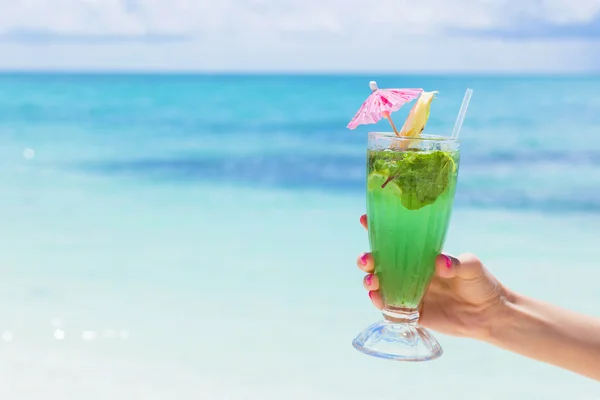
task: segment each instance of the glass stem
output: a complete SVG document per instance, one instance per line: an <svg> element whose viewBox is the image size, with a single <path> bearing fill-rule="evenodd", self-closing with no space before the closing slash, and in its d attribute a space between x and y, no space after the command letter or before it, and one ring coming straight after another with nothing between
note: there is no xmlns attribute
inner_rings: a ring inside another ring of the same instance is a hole
<svg viewBox="0 0 600 400"><path fill-rule="evenodd" d="M417 308L409 308L395 307L390 305L386 305L382 312L385 320L394 323L409 325L417 325L419 318L419 312Z"/></svg>

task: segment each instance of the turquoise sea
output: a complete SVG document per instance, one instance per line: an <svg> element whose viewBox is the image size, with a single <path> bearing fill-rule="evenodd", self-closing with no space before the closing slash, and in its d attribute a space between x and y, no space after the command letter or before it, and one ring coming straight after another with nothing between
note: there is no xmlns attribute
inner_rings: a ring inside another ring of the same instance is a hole
<svg viewBox="0 0 600 400"><path fill-rule="evenodd" d="M449 135L466 87L475 91L461 136L462 156L457 199L446 251L477 253L503 282L514 290L584 312L600 316L598 239L600 227L600 77L470 76L338 76L234 75L0 74L0 397L8 399L344 399L600 399L600 386L586 379L476 342L436 334L446 352L440 360L421 364L402 364L370 358L355 351L350 344L355 334L380 317L367 299L354 258L369 245L358 218L364 211L365 148L368 130L389 130L385 122L351 131L344 128L369 93L368 80L377 80L380 87L419 87L440 92L432 107L427 133ZM410 106L395 114L398 126Z"/></svg>

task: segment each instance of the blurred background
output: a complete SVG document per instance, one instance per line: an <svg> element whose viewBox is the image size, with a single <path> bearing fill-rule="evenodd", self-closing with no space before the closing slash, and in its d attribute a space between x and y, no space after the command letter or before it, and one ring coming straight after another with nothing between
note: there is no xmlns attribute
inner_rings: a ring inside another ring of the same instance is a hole
<svg viewBox="0 0 600 400"><path fill-rule="evenodd" d="M462 132L462 158L455 210L445 251L477 253L500 279L514 290L586 313L600 315L597 248L600 218L600 8L599 0L400 1L200 0L0 0L0 367L0 397L10 399L395 399L413 396L425 399L599 399L600 387L584 378L479 343L436 334L446 352L439 361L421 364L390 363L365 356L352 349L351 339L381 315L368 302L354 259L369 246L358 220L365 211L365 152L368 131L390 129L383 123L350 131L344 128L369 93L368 82L376 79L380 87L416 87L438 91L426 133L449 135L467 86L475 90ZM397 125L409 109L409 105L396 114Z"/></svg>

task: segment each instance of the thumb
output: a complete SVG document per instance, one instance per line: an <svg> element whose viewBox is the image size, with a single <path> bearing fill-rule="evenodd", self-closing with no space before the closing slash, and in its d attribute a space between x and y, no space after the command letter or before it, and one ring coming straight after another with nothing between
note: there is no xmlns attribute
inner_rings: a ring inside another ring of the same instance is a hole
<svg viewBox="0 0 600 400"><path fill-rule="evenodd" d="M456 257L444 254L437 256L436 261L436 273L439 277L447 279L454 278L458 278L468 280L474 280L484 276L484 269L480 260L475 255L468 253L466 253Z"/></svg>

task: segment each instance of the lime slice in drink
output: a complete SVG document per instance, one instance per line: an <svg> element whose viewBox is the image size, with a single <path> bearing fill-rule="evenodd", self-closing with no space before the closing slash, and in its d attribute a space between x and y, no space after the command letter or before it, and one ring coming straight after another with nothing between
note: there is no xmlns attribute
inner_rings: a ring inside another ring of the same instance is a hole
<svg viewBox="0 0 600 400"><path fill-rule="evenodd" d="M396 183L392 181L388 181L388 176L384 174L377 172L373 172L368 175L367 186L368 190L383 190L390 193L393 193L399 196L402 194L400 187ZM386 186L382 188L383 184Z"/></svg>
<svg viewBox="0 0 600 400"><path fill-rule="evenodd" d="M453 173L456 172L457 169L456 164L454 160L450 155L446 154L445 155L447 159L448 159L452 166L452 171Z"/></svg>

